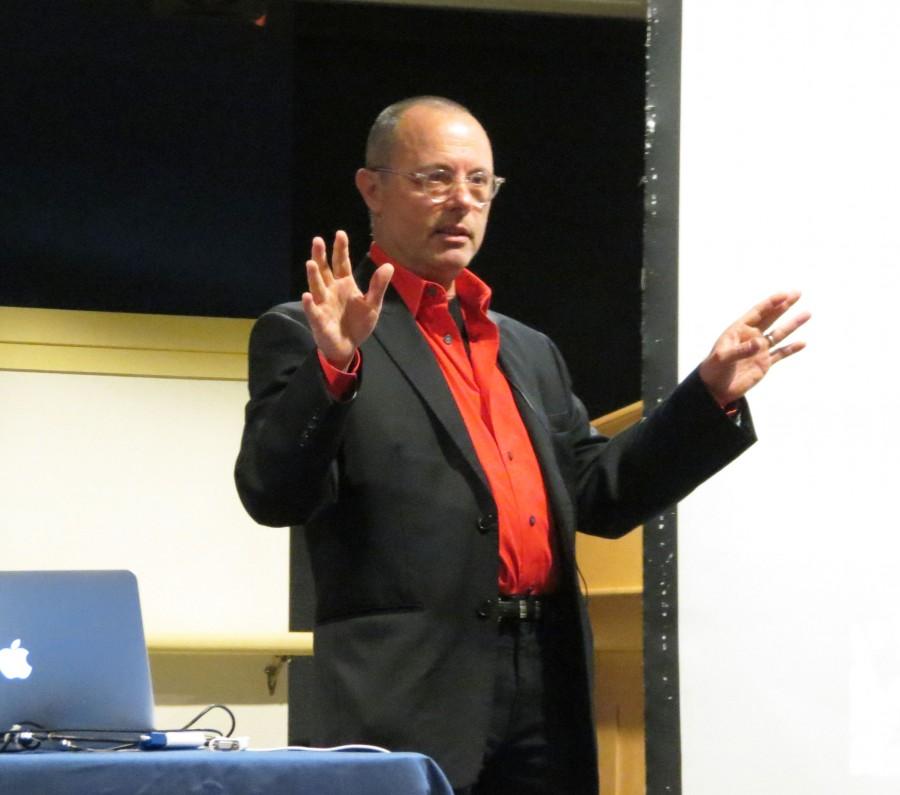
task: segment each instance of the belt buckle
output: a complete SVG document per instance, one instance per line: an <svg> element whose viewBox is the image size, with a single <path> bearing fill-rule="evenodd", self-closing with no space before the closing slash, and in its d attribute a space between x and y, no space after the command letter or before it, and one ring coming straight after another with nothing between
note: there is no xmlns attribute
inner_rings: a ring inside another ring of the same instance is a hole
<svg viewBox="0 0 900 795"><path fill-rule="evenodd" d="M508 620L519 622L535 622L541 620L544 611L542 601L539 597L515 597L501 596L493 600L489 600L490 606L489 612L484 615L493 615L498 623Z"/></svg>

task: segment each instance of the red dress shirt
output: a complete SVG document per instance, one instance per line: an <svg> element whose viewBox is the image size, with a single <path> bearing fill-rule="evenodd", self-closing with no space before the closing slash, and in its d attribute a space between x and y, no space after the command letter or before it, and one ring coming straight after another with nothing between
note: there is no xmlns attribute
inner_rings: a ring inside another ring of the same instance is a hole
<svg viewBox="0 0 900 795"><path fill-rule="evenodd" d="M487 477L498 510L500 569L498 574L500 594L548 593L555 588L555 574L550 529L550 512L539 464L507 381L498 366L499 330L487 314L491 291L477 276L465 269L456 280L455 286L468 340L468 350L448 307L448 295L442 286L423 279L391 259L374 243L369 256L378 265L391 261L395 267L392 284L416 320L421 333L434 354L462 416L478 458ZM358 361L345 373L334 368L319 354L328 385L334 395L346 394L354 385Z"/></svg>

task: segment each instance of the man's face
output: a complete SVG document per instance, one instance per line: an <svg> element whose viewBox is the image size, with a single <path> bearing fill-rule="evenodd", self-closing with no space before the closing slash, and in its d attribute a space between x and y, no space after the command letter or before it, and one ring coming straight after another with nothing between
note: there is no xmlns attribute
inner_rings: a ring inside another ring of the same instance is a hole
<svg viewBox="0 0 900 795"><path fill-rule="evenodd" d="M493 161L490 141L480 124L467 113L423 105L410 108L397 124L391 162L383 165L402 173L430 171L439 168L449 169L456 177L457 183L449 199L436 205L414 181L400 175L368 172L368 189L360 187L372 213L374 239L388 255L422 277L449 287L457 276L469 263L480 247L485 233L490 204L479 208L468 192L463 178L477 171L493 173Z"/></svg>

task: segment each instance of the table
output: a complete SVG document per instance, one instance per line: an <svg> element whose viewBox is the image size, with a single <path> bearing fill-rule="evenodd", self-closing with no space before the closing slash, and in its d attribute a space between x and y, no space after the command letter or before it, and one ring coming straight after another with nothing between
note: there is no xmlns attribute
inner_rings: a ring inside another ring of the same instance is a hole
<svg viewBox="0 0 900 795"><path fill-rule="evenodd" d="M172 750L167 751L83 752L58 751L0 754L0 795L199 795L376 795L452 795L452 791L443 773L430 758L416 753L336 752L290 750L251 751Z"/></svg>

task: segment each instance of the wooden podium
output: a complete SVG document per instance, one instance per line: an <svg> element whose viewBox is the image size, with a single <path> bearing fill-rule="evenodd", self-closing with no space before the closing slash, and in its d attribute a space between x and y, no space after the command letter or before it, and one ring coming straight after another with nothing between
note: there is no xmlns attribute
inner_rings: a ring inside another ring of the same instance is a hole
<svg viewBox="0 0 900 795"><path fill-rule="evenodd" d="M642 628L642 590L643 531L640 527L620 539L610 540L579 534L577 538L577 560L586 583L590 614L594 635L594 658L596 679L595 708L600 756L600 774L602 795L642 795L645 791L645 750ZM592 423L603 435L612 435L640 419L643 406L638 402L596 420Z"/></svg>

